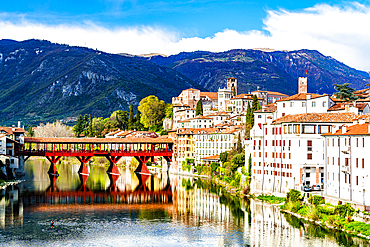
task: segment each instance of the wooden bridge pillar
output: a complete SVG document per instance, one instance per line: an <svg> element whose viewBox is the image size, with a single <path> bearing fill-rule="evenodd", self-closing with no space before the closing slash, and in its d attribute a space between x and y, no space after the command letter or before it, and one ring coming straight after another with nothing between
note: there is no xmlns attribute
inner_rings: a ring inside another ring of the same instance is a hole
<svg viewBox="0 0 370 247"><path fill-rule="evenodd" d="M50 167L48 171L48 174L55 176L59 176L56 166L56 163L60 160L61 156L46 156L46 157L51 163Z"/></svg>
<svg viewBox="0 0 370 247"><path fill-rule="evenodd" d="M152 156L136 156L134 157L138 160L139 164L139 165L134 172L137 173L145 174L149 174L150 176L150 173L146 165L146 164L151 157Z"/></svg>
<svg viewBox="0 0 370 247"><path fill-rule="evenodd" d="M116 165L119 160L120 160L121 156L107 156L105 157L109 160L110 164L109 169L108 167L107 173L114 175L120 175L119 171Z"/></svg>
<svg viewBox="0 0 370 247"><path fill-rule="evenodd" d="M86 163L93 157L91 156L80 156L82 157L77 156L76 158L80 161L81 165L78 172L79 174L88 175L89 175L88 168L87 170Z"/></svg>

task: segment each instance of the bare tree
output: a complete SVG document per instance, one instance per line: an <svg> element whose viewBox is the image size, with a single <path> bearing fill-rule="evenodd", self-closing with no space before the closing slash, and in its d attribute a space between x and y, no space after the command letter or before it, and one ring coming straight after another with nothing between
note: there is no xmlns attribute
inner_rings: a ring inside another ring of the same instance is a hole
<svg viewBox="0 0 370 247"><path fill-rule="evenodd" d="M72 137L73 135L72 128L59 122L60 121L57 121L53 123L48 123L45 125L41 123L35 130L35 137Z"/></svg>

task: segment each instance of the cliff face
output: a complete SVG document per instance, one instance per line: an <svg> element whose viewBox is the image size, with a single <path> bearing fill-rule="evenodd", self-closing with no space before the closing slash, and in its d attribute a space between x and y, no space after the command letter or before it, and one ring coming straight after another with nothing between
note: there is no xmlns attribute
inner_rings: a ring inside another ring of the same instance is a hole
<svg viewBox="0 0 370 247"><path fill-rule="evenodd" d="M22 120L26 123L37 123L41 121L50 121L56 119L64 119L70 117L75 117L79 114L90 113L94 116L107 116L113 111L119 109L128 110L131 102L136 106L141 99L149 95L153 94L170 103L171 97L179 95L182 90L193 87L205 90L203 88L178 72L170 68L158 65L148 61L130 56L113 55L90 49L65 45L54 44L47 41L31 40L20 42L9 40L0 40L0 109L0 124L14 124L18 120Z"/></svg>
<svg viewBox="0 0 370 247"><path fill-rule="evenodd" d="M352 87L357 89L364 88L366 84L370 82L370 78L368 73L351 68L331 57L325 56L318 52L313 50L285 51L277 51L269 52L258 50L229 50L231 51L217 53L198 51L199 52L183 53L167 57L159 56L154 56L145 58L157 64L173 68L211 91L216 91L220 87L225 87L227 77L237 77L239 84L239 92L244 93L258 89L265 90L277 91L288 94L293 94L297 86L298 77L305 76L307 70L308 84L308 91L314 93L332 93L336 90L333 84L351 83Z"/></svg>

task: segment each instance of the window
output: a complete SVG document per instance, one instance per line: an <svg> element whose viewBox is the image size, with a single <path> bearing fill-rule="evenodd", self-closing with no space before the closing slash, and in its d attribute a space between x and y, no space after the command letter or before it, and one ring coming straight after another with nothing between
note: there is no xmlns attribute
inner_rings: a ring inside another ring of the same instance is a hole
<svg viewBox="0 0 370 247"><path fill-rule="evenodd" d="M290 107L294 107L294 102L290 102Z"/></svg>
<svg viewBox="0 0 370 247"><path fill-rule="evenodd" d="M362 167L364 170L364 158L362 158Z"/></svg>
<svg viewBox="0 0 370 247"><path fill-rule="evenodd" d="M312 152L312 140L307 140L307 151Z"/></svg>
<svg viewBox="0 0 370 247"><path fill-rule="evenodd" d="M303 125L302 128L302 133L307 134L315 134L315 125Z"/></svg>
<svg viewBox="0 0 370 247"><path fill-rule="evenodd" d="M312 107L316 107L316 102L314 100L312 103Z"/></svg>
<svg viewBox="0 0 370 247"><path fill-rule="evenodd" d="M282 116L285 116L285 113L282 113Z"/></svg>
<svg viewBox="0 0 370 247"><path fill-rule="evenodd" d="M307 160L312 160L312 153L307 153Z"/></svg>
<svg viewBox="0 0 370 247"><path fill-rule="evenodd" d="M310 177L310 173L306 173L306 176L307 178Z"/></svg>
<svg viewBox="0 0 370 247"><path fill-rule="evenodd" d="M285 103L283 103L283 108L285 108Z"/></svg>
<svg viewBox="0 0 370 247"><path fill-rule="evenodd" d="M330 126L319 126L319 134L323 134L331 132L330 131Z"/></svg>
<svg viewBox="0 0 370 247"><path fill-rule="evenodd" d="M356 158L356 168L358 168L358 158Z"/></svg>
<svg viewBox="0 0 370 247"><path fill-rule="evenodd" d="M302 107L306 107L306 102L302 102Z"/></svg>
<svg viewBox="0 0 370 247"><path fill-rule="evenodd" d="M263 116L259 115L258 114L258 118L261 118Z"/></svg>
<svg viewBox="0 0 370 247"><path fill-rule="evenodd" d="M358 176L356 176L356 185L358 185Z"/></svg>
<svg viewBox="0 0 370 247"><path fill-rule="evenodd" d="M324 101L323 103L322 101L322 106L325 107L326 107L326 101Z"/></svg>

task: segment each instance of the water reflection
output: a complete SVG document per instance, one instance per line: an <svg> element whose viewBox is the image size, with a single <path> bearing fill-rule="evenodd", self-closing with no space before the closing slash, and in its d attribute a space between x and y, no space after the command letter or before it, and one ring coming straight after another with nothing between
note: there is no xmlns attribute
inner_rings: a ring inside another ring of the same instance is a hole
<svg viewBox="0 0 370 247"><path fill-rule="evenodd" d="M211 181L170 175L166 173L151 176L135 174L129 169L119 168L121 176L107 175L105 166L88 165L89 175L78 175L79 165L65 163L57 165L60 176L56 177L47 175L48 163L40 161L31 161L26 166L26 182L8 188L0 194L0 232L0 245L89 245L166 246L171 245L180 246L200 245L239 246L367 246L369 242L340 233L331 232L316 226L307 224L292 216L281 214L276 207L254 200L241 200L226 193L221 187L213 185ZM50 220L55 220L55 229L50 230Z"/></svg>

